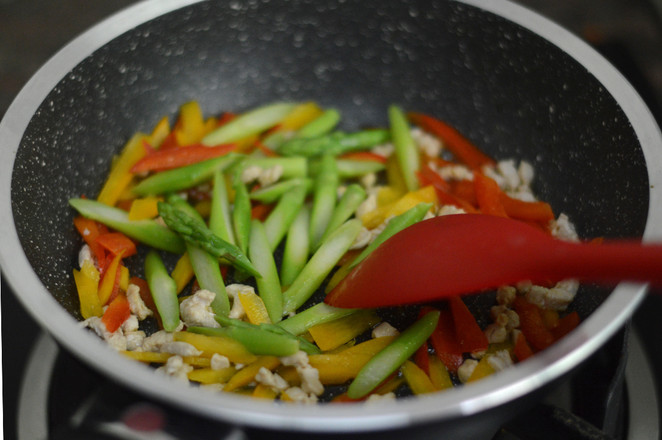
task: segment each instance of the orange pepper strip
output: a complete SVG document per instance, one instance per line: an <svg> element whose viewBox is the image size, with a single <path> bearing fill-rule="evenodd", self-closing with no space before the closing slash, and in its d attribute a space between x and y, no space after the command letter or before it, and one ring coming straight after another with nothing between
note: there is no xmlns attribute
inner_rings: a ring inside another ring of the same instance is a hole
<svg viewBox="0 0 662 440"><path fill-rule="evenodd" d="M80 216L76 216L73 221L77 230L83 239L90 248L99 265L103 265L106 259L105 255L106 251L95 241L100 234L108 231L105 226L93 220Z"/></svg>
<svg viewBox="0 0 662 440"><path fill-rule="evenodd" d="M347 153L340 156L339 159L355 160L362 161L369 161L381 163L385 165L387 161L387 157L379 154L366 151L361 152Z"/></svg>
<svg viewBox="0 0 662 440"><path fill-rule="evenodd" d="M546 223L555 218L552 208L548 203L539 201L533 201L529 202L520 200L513 198L502 192L501 197L501 202L507 215L512 218L523 220Z"/></svg>
<svg viewBox="0 0 662 440"><path fill-rule="evenodd" d="M556 327L552 330L555 340L560 339L578 326L580 322L580 318L577 312L573 311L558 320Z"/></svg>
<svg viewBox="0 0 662 440"><path fill-rule="evenodd" d="M99 289L99 299L102 305L106 305L111 298L112 293L118 289L121 276L121 272L119 269L120 263L123 256L123 252L119 252L110 262L101 279Z"/></svg>
<svg viewBox="0 0 662 440"><path fill-rule="evenodd" d="M131 170L132 173L138 173L150 171L162 171L189 165L225 155L237 149L236 144L226 144L210 147L197 144L183 147L156 150L135 163Z"/></svg>
<svg viewBox="0 0 662 440"><path fill-rule="evenodd" d="M137 254L137 248L134 242L128 237L122 233L118 232L109 232L107 233L101 234L97 237L96 242L108 251L114 256L123 253L123 258L125 258Z"/></svg>
<svg viewBox="0 0 662 440"><path fill-rule="evenodd" d="M501 196L502 192L497 183L493 179L478 172L474 172L474 188L479 208L485 214L503 217L507 217L505 209L501 201Z"/></svg>
<svg viewBox="0 0 662 440"><path fill-rule="evenodd" d="M538 306L528 302L525 298L518 296L513 303L513 307L520 318L520 328L531 347L536 350L542 350L546 348L554 342L554 336L545 326Z"/></svg>
<svg viewBox="0 0 662 440"><path fill-rule="evenodd" d="M526 338L522 332L518 332L516 337L515 342L513 349L513 354L518 362L522 362L533 355L533 352L526 340Z"/></svg>
<svg viewBox="0 0 662 440"><path fill-rule="evenodd" d="M131 312L129 303L125 295L119 293L115 298L108 306L101 319L108 331L112 333L116 331L130 316Z"/></svg>
<svg viewBox="0 0 662 440"><path fill-rule="evenodd" d="M487 349L489 344L488 340L484 333L480 328L473 315L459 296L454 296L449 298L449 302L457 339L462 352L468 352L470 353L479 352Z"/></svg>
<svg viewBox="0 0 662 440"><path fill-rule="evenodd" d="M465 164L472 169L478 169L485 165L494 165L494 160L485 154L453 127L442 121L425 114L412 112L408 113L408 117L411 122L426 131L436 136L443 141L446 148L448 148L459 161Z"/></svg>

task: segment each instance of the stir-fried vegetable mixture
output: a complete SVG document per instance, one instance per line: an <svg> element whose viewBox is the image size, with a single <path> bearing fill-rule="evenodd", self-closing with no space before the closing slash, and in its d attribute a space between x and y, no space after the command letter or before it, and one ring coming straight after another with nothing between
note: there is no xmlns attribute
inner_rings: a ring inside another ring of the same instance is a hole
<svg viewBox="0 0 662 440"><path fill-rule="evenodd" d="M227 113L205 119L197 102L184 103L173 126L163 117L150 134L136 133L118 155L96 200L82 196L69 202L77 213L73 223L84 241L74 275L84 323L123 355L156 366L158 371L206 388L289 402L356 401L433 392L483 378L548 347L578 325L578 314L565 312L578 287L574 280L547 286L526 283L498 288L489 323L482 328L459 296L435 305L409 306L399 315L380 310L334 308L323 302L324 295L386 239L413 224L432 216L467 213L506 216L528 222L562 239L578 239L566 215L556 217L548 204L535 198L530 187L535 172L528 162L494 161L446 123L424 113L406 113L395 104L387 110L389 127L346 132L340 129L341 113L312 103L273 103L238 114ZM417 279L411 282L412 291L402 295L415 295Z"/></svg>

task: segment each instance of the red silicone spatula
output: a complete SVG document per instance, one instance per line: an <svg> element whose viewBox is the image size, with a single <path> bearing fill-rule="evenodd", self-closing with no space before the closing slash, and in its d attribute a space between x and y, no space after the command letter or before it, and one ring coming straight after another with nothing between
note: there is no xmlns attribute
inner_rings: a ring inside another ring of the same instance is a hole
<svg viewBox="0 0 662 440"><path fill-rule="evenodd" d="M633 241L605 241L601 244L573 243L558 240L541 230L516 220L479 214L462 214L437 217L417 223L395 235L382 244L357 266L325 299L326 304L338 307L380 307L438 300L453 295L475 293L488 289L525 280L538 281L556 281L567 278L575 278L587 281L606 282L629 280L662 283L662 245L646 245Z"/></svg>

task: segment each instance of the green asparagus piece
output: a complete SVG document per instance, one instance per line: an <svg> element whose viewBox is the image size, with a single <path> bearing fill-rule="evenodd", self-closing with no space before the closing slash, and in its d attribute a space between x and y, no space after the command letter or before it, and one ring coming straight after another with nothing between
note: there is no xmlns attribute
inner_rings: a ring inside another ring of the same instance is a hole
<svg viewBox="0 0 662 440"><path fill-rule="evenodd" d="M338 131L326 135L309 138L303 138L295 137L283 143L277 152L287 156L295 156L312 157L324 154L329 154L335 156L351 152L365 150L382 143L386 142L390 137L389 131L384 129L371 129L350 133L346 133Z"/></svg>
<svg viewBox="0 0 662 440"><path fill-rule="evenodd" d="M338 158L336 162L338 169L340 179L348 179L360 177L370 173L376 173L385 169L385 164L379 162L366 160L360 160L342 159Z"/></svg>
<svg viewBox="0 0 662 440"><path fill-rule="evenodd" d="M234 235L232 225L231 212L225 178L222 172L217 170L214 175L209 222L209 227L212 232L231 244L235 244Z"/></svg>
<svg viewBox="0 0 662 440"><path fill-rule="evenodd" d="M314 188L313 202L310 221L310 243L312 249L316 249L319 245L323 235L326 229L336 204L339 179L337 168L334 157L330 155L325 155L322 159L320 166L319 172L315 179Z"/></svg>
<svg viewBox="0 0 662 440"><path fill-rule="evenodd" d="M245 346L247 350L256 355L268 355L280 357L289 356L298 352L300 348L300 344L297 338L284 335L261 329L259 326L232 326L219 328L201 327L190 327L186 330L196 333L212 336L224 336L229 337L238 341Z"/></svg>
<svg viewBox="0 0 662 440"><path fill-rule="evenodd" d="M344 192L335 208L324 233L320 241L324 241L329 235L353 215L356 210L366 198L367 194L365 190L361 185L355 183L349 185Z"/></svg>
<svg viewBox="0 0 662 440"><path fill-rule="evenodd" d="M308 173L308 163L305 157L268 157L248 156L243 162L242 166L247 167L252 166L256 166L266 170L279 165L282 169L281 179L300 178L306 177Z"/></svg>
<svg viewBox="0 0 662 440"><path fill-rule="evenodd" d="M272 252L275 250L287 232L303 205L308 191L305 185L299 185L283 195L264 221L264 226L267 238Z"/></svg>
<svg viewBox="0 0 662 440"><path fill-rule="evenodd" d="M287 314L293 312L304 304L321 284L339 260L347 251L358 235L362 227L361 221L356 219L351 219L334 231L313 255L289 288L283 293L284 297L284 310Z"/></svg>
<svg viewBox="0 0 662 440"><path fill-rule="evenodd" d="M308 178L290 178L292 179L283 180L274 184L250 192L250 198L257 201L268 204L276 202L282 196L297 186L304 185L307 191L312 187L312 179Z"/></svg>
<svg viewBox="0 0 662 440"><path fill-rule="evenodd" d="M354 399L363 397L376 387L413 355L416 351L429 337L435 329L440 315L439 311L433 311L428 313L400 334L397 338L365 364L348 388L347 393L349 397Z"/></svg>
<svg viewBox="0 0 662 440"><path fill-rule="evenodd" d="M419 203L419 204L410 209L402 214L392 218L388 222L386 226L382 231L356 258L351 264L350 267L354 267L364 259L382 243L392 236L404 229L422 220L426 213L428 212L432 205L431 203Z"/></svg>
<svg viewBox="0 0 662 440"><path fill-rule="evenodd" d="M333 307L321 302L306 309L278 323L280 327L295 335L299 335L304 333L310 328L316 325L335 320L354 313L361 309L349 309Z"/></svg>
<svg viewBox="0 0 662 440"><path fill-rule="evenodd" d="M253 220L251 227L249 246L249 257L255 268L259 271L262 276L256 280L257 290L264 304L270 319L272 323L277 323L282 319L283 313L283 299L281 287L276 266L271 248L266 234L264 225L259 220Z"/></svg>
<svg viewBox="0 0 662 440"><path fill-rule="evenodd" d="M261 132L276 125L280 122L296 107L296 103L272 103L250 110L218 128L207 135L202 139L202 144L210 146L233 142Z"/></svg>
<svg viewBox="0 0 662 440"><path fill-rule="evenodd" d="M211 308L216 314L225 316L229 314L230 309L230 305L223 278L221 273L218 259L197 245L187 242L186 246L190 261L197 281L201 288L215 293L215 297L211 304ZM172 195L168 197L168 202L174 207L180 210L200 222L204 222L199 213L182 198L176 195Z"/></svg>
<svg viewBox="0 0 662 440"><path fill-rule="evenodd" d="M232 222L236 244L241 251L246 254L250 232L251 210L251 202L246 185L241 180L241 172L236 172L233 182L233 188L235 193L234 198L234 204L232 212Z"/></svg>
<svg viewBox="0 0 662 440"><path fill-rule="evenodd" d="M211 179L216 170L222 170L234 164L242 155L234 153L230 153L224 156L207 160L191 165L157 173L145 179L136 185L131 191L138 196L156 195L170 192L174 192L193 187Z"/></svg>
<svg viewBox="0 0 662 440"><path fill-rule="evenodd" d="M184 253L185 249L185 244L181 237L163 225L153 220L129 220L127 212L118 208L112 207L93 200L76 198L69 200L69 204L83 216L99 222L140 242L158 249L178 254Z"/></svg>
<svg viewBox="0 0 662 440"><path fill-rule="evenodd" d="M214 234L207 228L205 224L168 204L163 202L159 202L158 207L159 213L168 226L180 235L183 239L200 247L208 252L218 258L224 258L237 268L250 274L256 277L260 277L259 273L253 266L246 256L238 247L227 242Z"/></svg>
<svg viewBox="0 0 662 440"><path fill-rule="evenodd" d="M179 315L179 306L176 283L169 275L161 258L156 251L152 250L147 255L145 261L145 277L158 312L162 320L164 331L173 332L178 327L180 322Z"/></svg>
<svg viewBox="0 0 662 440"><path fill-rule="evenodd" d="M280 279L283 286L289 286L298 275L307 262L309 254L309 227L310 211L305 205L299 212L287 232L281 267Z"/></svg>
<svg viewBox="0 0 662 440"><path fill-rule="evenodd" d="M309 138L321 136L326 134L335 128L341 118L341 115L339 111L335 109L327 109L322 114L299 129L296 133L294 137L299 138Z"/></svg>
<svg viewBox="0 0 662 440"><path fill-rule="evenodd" d="M388 110L389 119L391 130L391 135L394 146L397 159L408 190L412 191L418 189L418 182L416 174L419 168L419 153L416 145L411 136L409 125L406 117L403 111L397 105L391 105Z"/></svg>

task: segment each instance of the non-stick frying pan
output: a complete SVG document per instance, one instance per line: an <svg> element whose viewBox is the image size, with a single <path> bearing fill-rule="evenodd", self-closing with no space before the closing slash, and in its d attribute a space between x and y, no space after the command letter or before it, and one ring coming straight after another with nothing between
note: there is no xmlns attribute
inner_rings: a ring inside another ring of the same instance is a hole
<svg viewBox="0 0 662 440"><path fill-rule="evenodd" d="M368 2L353 1L232 1L156 0L137 4L90 29L59 52L25 86L0 124L1 163L0 254L3 274L25 307L68 351L124 385L187 410L232 423L278 430L361 433L416 427L450 435L471 437L473 419L482 418L498 427L504 417L575 368L623 325L645 294L645 285L621 284L612 289L583 286L573 306L585 320L578 329L556 345L520 365L477 383L434 395L375 405L322 405L307 407L274 404L222 393L212 394L157 376L149 368L119 356L78 325L78 306L71 273L80 243L73 228L68 198L97 195L113 156L134 132L151 128L162 115L174 116L181 103L196 99L207 114L241 110L275 100L311 100L342 110L345 129L386 124L386 107L391 103L444 118L496 159L521 158L533 163L537 171L535 191L558 212L568 213L583 237L642 237L647 240L661 239L662 137L652 117L630 85L606 61L574 36L538 15L506 1ZM481 320L493 299L487 294L468 301Z"/></svg>

